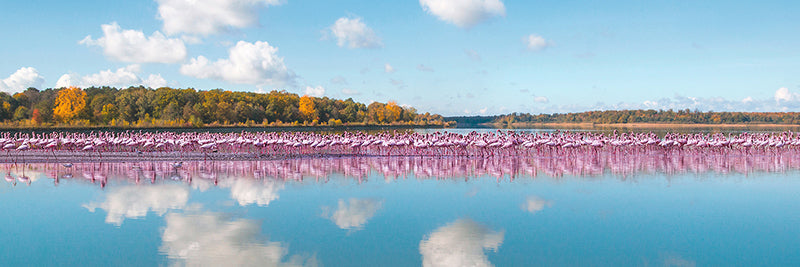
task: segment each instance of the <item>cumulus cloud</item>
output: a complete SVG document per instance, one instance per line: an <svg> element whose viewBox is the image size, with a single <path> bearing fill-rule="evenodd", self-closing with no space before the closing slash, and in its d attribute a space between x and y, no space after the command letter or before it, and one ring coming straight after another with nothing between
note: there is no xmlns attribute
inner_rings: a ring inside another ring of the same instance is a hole
<svg viewBox="0 0 800 267"><path fill-rule="evenodd" d="M376 212L382 208L383 202L382 200L370 199L361 199L351 198L346 202L342 199L338 200L338 209L328 218L332 221L341 229L362 229L365 223L374 216Z"/></svg>
<svg viewBox="0 0 800 267"><path fill-rule="evenodd" d="M187 54L184 42L180 39L173 39L165 37L163 34L157 31L147 38L142 31L130 30L124 30L115 22L109 24L105 24L101 26L104 36L97 39L92 39L91 35L87 36L78 43L89 46L97 46L102 48L105 55L111 59L124 62L145 63L174 63L183 61Z"/></svg>
<svg viewBox="0 0 800 267"><path fill-rule="evenodd" d="M800 100L800 94L792 92L790 92L788 88L784 87L777 89L774 95L774 98L777 103L786 102L788 102Z"/></svg>
<svg viewBox="0 0 800 267"><path fill-rule="evenodd" d="M185 75L205 79L213 79L242 84L282 86L289 84L293 84L296 78L294 73L286 67L282 57L277 56L278 48L270 46L267 42L260 41L253 43L243 41L239 41L236 45L229 50L229 58L225 59L220 59L214 62L210 62L207 58L201 56L191 59L189 63L181 66L180 72Z"/></svg>
<svg viewBox="0 0 800 267"><path fill-rule="evenodd" d="M486 227L468 219L460 219L448 225L439 228L434 231L425 239L420 242L420 252L422 256L423 266L429 267L440 266L493 266L488 260L484 250L490 249L496 251L502 243L504 239L504 233L492 231Z"/></svg>
<svg viewBox="0 0 800 267"><path fill-rule="evenodd" d="M242 28L258 24L258 13L261 9L271 5L279 5L285 1L279 0L155 0L158 4L158 18L163 21L163 28L164 32L171 35L181 33L193 35L208 35L226 31L233 29Z"/></svg>
<svg viewBox="0 0 800 267"><path fill-rule="evenodd" d="M542 96L534 96L533 101L537 103L548 103L549 101L550 100L546 97Z"/></svg>
<svg viewBox="0 0 800 267"><path fill-rule="evenodd" d="M169 210L182 209L186 206L189 195L189 188L179 185L154 185L152 186L127 186L118 188L108 193L105 200L101 203L92 203L82 205L92 213L98 208L105 210L107 214L105 222L110 224L121 225L125 218L129 218L134 219L146 216L148 212L152 211L160 216Z"/></svg>
<svg viewBox="0 0 800 267"><path fill-rule="evenodd" d="M325 93L325 88L321 87L323 86L319 86L313 87L307 86L304 93L307 95L315 97L322 97Z"/></svg>
<svg viewBox="0 0 800 267"><path fill-rule="evenodd" d="M387 63L386 63L384 67L385 73L394 73L395 71L394 67Z"/></svg>
<svg viewBox="0 0 800 267"><path fill-rule="evenodd" d="M150 74L146 79L142 79L142 84L146 87L154 88L158 88L163 87L167 85L167 81L159 74Z"/></svg>
<svg viewBox="0 0 800 267"><path fill-rule="evenodd" d="M420 0L420 5L426 12L435 16L441 20L463 28L470 28L492 17L505 15L505 5L499 0Z"/></svg>
<svg viewBox="0 0 800 267"><path fill-rule="evenodd" d="M166 225L162 235L162 244L159 251L171 259L182 261L177 265L188 266L316 266L316 259L297 256L288 257L288 247L279 242L266 241L262 236L260 224L256 221L244 219L232 220L221 214L207 212L201 214L189 215L170 213L165 217Z"/></svg>
<svg viewBox="0 0 800 267"><path fill-rule="evenodd" d="M160 74L151 74L145 78L140 77L141 68L139 64L134 64L115 70L117 71L107 70L103 70L98 73L82 76L75 74L63 74L56 83L56 88L72 86L84 87L99 86L111 86L118 87L137 86L141 85L146 87L155 88L166 86L167 82Z"/></svg>
<svg viewBox="0 0 800 267"><path fill-rule="evenodd" d="M337 41L337 45L341 47L347 46L347 47L352 49L357 48L377 48L383 46L381 39L374 33L374 31L361 21L361 18L350 18L342 17L337 20L329 29Z"/></svg>
<svg viewBox="0 0 800 267"><path fill-rule="evenodd" d="M529 51L539 51L544 49L552 45L552 43L541 36L535 34L531 34L523 38L523 41Z"/></svg>
<svg viewBox="0 0 800 267"><path fill-rule="evenodd" d="M40 87L44 81L44 79L35 68L31 67L22 67L16 71L7 78L0 81L0 91L5 92L11 94L23 91L30 87Z"/></svg>
<svg viewBox="0 0 800 267"><path fill-rule="evenodd" d="M548 207L552 206L552 202L547 200L542 199L536 196L529 196L526 200L522 205L521 208L526 211L530 213L534 214L542 210L546 207Z"/></svg>
<svg viewBox="0 0 800 267"><path fill-rule="evenodd" d="M231 197L241 206L246 206L251 204L255 204L259 206L268 206L273 201L279 198L278 192L284 188L284 184L269 180L260 181L251 179L230 179L221 186L231 188Z"/></svg>

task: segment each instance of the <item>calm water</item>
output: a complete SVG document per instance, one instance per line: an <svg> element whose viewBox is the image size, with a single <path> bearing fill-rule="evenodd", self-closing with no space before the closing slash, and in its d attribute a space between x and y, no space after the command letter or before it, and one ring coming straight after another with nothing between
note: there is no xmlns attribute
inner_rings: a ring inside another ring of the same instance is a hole
<svg viewBox="0 0 800 267"><path fill-rule="evenodd" d="M118 266L186 265L231 266L249 265L270 266L510 266L551 265L658 266L783 266L800 264L800 175L797 162L778 158L754 159L748 169L718 160L668 167L647 161L625 170L599 163L600 171L584 171L572 161L564 164L518 159L477 159L339 158L335 159L301 159L261 162L186 162L177 168L170 163L75 164L71 169L58 165L1 166L6 179L0 182L1 265ZM632 165L613 161L617 165Z"/></svg>

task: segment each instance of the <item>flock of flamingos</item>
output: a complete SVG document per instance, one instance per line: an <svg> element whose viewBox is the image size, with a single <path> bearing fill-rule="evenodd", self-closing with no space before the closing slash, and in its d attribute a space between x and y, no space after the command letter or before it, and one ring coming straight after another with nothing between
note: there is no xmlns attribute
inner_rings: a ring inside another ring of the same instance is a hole
<svg viewBox="0 0 800 267"><path fill-rule="evenodd" d="M694 153L733 154L770 154L798 150L800 146L800 134L789 132L776 133L706 134L667 134L661 137L653 133L634 133L608 134L585 132L522 133L507 131L461 134L444 132L427 134L413 133L391 133L369 134L358 132L346 132L339 134L324 134L305 132L180 133L168 132L153 133L131 132L114 133L110 132L36 134L21 133L0 135L0 147L6 155L4 162L17 162L26 160L31 162L100 161L124 161L139 158L143 160L242 159L344 156L425 156L432 157L453 156L476 157L516 156L527 157L561 157L579 154L605 153L620 154L643 153L668 153L676 151L690 151Z"/></svg>
<svg viewBox="0 0 800 267"><path fill-rule="evenodd" d="M625 179L640 173L660 173L671 174L691 172L748 173L755 171L775 172L800 169L800 134L792 133L691 134L617 133L568 132L528 133L498 131L494 132L461 134L444 132L424 134L410 132L370 134L359 132L324 134L305 132L180 133L168 132L155 133L123 132L28 134L21 133L0 135L0 146L5 157L0 156L0 162L7 170L6 181L31 182L23 171L43 171L57 182L59 178L83 177L104 186L109 177L155 182L162 179L180 180L190 182L194 179L213 180L228 176L242 178L289 180L303 180L305 176L324 180L334 173L362 181L372 173L382 174L388 180L411 175L417 178L448 179L488 176L513 179L521 175L535 177L541 173L551 177L574 176L599 176L609 172ZM13 178L12 165L18 171L20 165L27 166Z"/></svg>

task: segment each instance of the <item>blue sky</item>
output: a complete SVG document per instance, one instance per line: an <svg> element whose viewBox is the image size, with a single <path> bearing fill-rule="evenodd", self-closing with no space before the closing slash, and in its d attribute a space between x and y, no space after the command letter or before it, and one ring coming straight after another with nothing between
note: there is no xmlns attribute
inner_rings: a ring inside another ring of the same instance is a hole
<svg viewBox="0 0 800 267"><path fill-rule="evenodd" d="M799 110L800 101L800 1L543 1L453 0L385 1L201 0L112 1L33 1L1 2L0 91L17 92L31 85L40 89L69 85L79 86L106 85L125 87L132 85L186 87L204 90L219 88L237 91L268 91L281 88L294 93L354 99L363 102L392 100L427 111L448 115L474 115L519 112L541 113L632 108L767 111Z"/></svg>

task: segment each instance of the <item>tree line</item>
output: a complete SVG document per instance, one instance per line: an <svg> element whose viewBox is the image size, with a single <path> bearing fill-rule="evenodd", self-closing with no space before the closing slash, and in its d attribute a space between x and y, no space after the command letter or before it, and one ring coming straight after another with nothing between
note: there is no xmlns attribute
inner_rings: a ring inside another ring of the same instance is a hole
<svg viewBox="0 0 800 267"><path fill-rule="evenodd" d="M180 89L165 87L154 89L139 86L122 89L104 86L84 88L72 87L40 90L33 88L11 95L0 91L0 121L6 126L30 127L62 125L89 126L146 127L150 126L193 127L223 125L271 126L294 125L386 125L391 124L444 125L445 121L441 115L427 113L421 114L411 107L401 106L391 100L387 103L373 102L368 105L356 102L351 98L344 100L321 97L301 96L290 92L274 90L268 93L235 92L219 89L199 91L192 88Z"/></svg>
<svg viewBox="0 0 800 267"><path fill-rule="evenodd" d="M514 113L496 116L491 123L509 125L515 123L595 123L602 124L625 123L665 123L700 124L800 124L800 112L710 112L692 111L688 109L675 111L670 109L668 110L619 110L593 111L574 113L541 114L535 115L527 113Z"/></svg>

